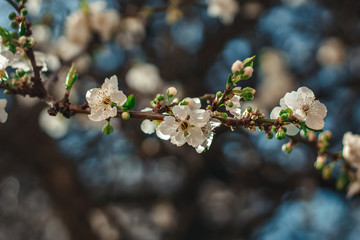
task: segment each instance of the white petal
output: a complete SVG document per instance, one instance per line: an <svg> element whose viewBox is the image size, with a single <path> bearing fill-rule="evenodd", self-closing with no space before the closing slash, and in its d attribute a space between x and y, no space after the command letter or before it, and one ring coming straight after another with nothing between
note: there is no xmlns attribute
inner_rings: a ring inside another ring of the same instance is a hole
<svg viewBox="0 0 360 240"><path fill-rule="evenodd" d="M270 118L273 119L277 119L279 116L280 111L284 108L280 107L276 107L271 111L270 116Z"/></svg>
<svg viewBox="0 0 360 240"><path fill-rule="evenodd" d="M170 139L170 135L165 135L161 132L160 131L158 126L156 129L156 135L161 139L165 140L169 140Z"/></svg>
<svg viewBox="0 0 360 240"><path fill-rule="evenodd" d="M320 101L316 100L317 101L314 101L311 107L311 114L313 115L317 115L323 118L325 118L327 114L327 110L326 106L322 103Z"/></svg>
<svg viewBox="0 0 360 240"><path fill-rule="evenodd" d="M145 120L141 123L141 127L140 125L142 131L147 134L151 134L155 132L156 124L156 123L147 119Z"/></svg>
<svg viewBox="0 0 360 240"><path fill-rule="evenodd" d="M176 135L171 136L171 143L172 143L178 146L183 146L181 145L185 144L186 140L184 136L184 132L182 131L180 131L175 134Z"/></svg>
<svg viewBox="0 0 360 240"><path fill-rule="evenodd" d="M194 147L196 147L200 145L204 142L205 139L202 130L199 128L191 128L188 130L189 134L186 138L188 144Z"/></svg>
<svg viewBox="0 0 360 240"><path fill-rule="evenodd" d="M201 107L201 100L198 98L193 98L193 99L195 103L195 104L192 109L194 110L202 108Z"/></svg>
<svg viewBox="0 0 360 240"><path fill-rule="evenodd" d="M118 91L111 94L111 101L117 104L118 106L122 106L126 102L127 98L125 94L121 91Z"/></svg>
<svg viewBox="0 0 360 240"><path fill-rule="evenodd" d="M4 56L0 54L0 69L4 69L8 66L9 60Z"/></svg>
<svg viewBox="0 0 360 240"><path fill-rule="evenodd" d="M187 106L181 106L177 105L173 107L172 111L176 117L177 117L182 120L185 120L188 116L189 114L188 113L190 112L190 108Z"/></svg>
<svg viewBox="0 0 360 240"><path fill-rule="evenodd" d="M301 130L298 128L293 124L289 124L285 126L287 129L286 135L290 136L294 136Z"/></svg>
<svg viewBox="0 0 360 240"><path fill-rule="evenodd" d="M118 79L116 75L115 75L110 78L111 79L106 78L104 83L102 87L104 88L102 89L108 89L111 91L109 92L117 91L118 89Z"/></svg>
<svg viewBox="0 0 360 240"><path fill-rule="evenodd" d="M310 98L314 99L315 98L314 94L312 90L306 87L300 87L299 89L298 87L297 93L304 95L308 98Z"/></svg>
<svg viewBox="0 0 360 240"><path fill-rule="evenodd" d="M95 121L101 121L106 119L103 117L103 113L102 111L98 111L94 112L92 108L91 110L91 114L89 115L88 116L90 120Z"/></svg>
<svg viewBox="0 0 360 240"><path fill-rule="evenodd" d="M4 109L5 108L7 103L7 99L0 99L0 109Z"/></svg>
<svg viewBox="0 0 360 240"><path fill-rule="evenodd" d="M283 96L284 102L290 109L294 110L299 108L300 107L299 96L297 92L293 91L290 93L286 93L284 97Z"/></svg>
<svg viewBox="0 0 360 240"><path fill-rule="evenodd" d="M279 104L281 107L287 108L287 106L285 102L284 97L280 99Z"/></svg>
<svg viewBox="0 0 360 240"><path fill-rule="evenodd" d="M325 123L324 122L323 118L317 115L312 115L308 116L305 122L306 126L310 128L315 130L319 130L323 128Z"/></svg>
<svg viewBox="0 0 360 240"><path fill-rule="evenodd" d="M167 115L164 119L164 120L158 127L159 131L164 135L170 135L174 134L175 130L177 126L177 124L174 117L168 116Z"/></svg>

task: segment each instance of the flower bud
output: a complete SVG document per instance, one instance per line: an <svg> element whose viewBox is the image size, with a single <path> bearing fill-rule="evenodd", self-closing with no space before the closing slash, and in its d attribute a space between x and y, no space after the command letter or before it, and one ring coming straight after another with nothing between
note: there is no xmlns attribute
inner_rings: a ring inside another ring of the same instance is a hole
<svg viewBox="0 0 360 240"><path fill-rule="evenodd" d="M106 123L102 129L102 132L107 135L111 134L113 132L113 128L110 124L110 122Z"/></svg>
<svg viewBox="0 0 360 240"><path fill-rule="evenodd" d="M251 113L250 112L252 111L252 107L248 106L250 107L247 107L246 111L247 109L247 112Z"/></svg>
<svg viewBox="0 0 360 240"><path fill-rule="evenodd" d="M286 135L285 131L278 131L276 134L276 139L281 140L285 138L286 136Z"/></svg>
<svg viewBox="0 0 360 240"><path fill-rule="evenodd" d="M267 140L268 139L272 139L273 138L273 134L271 132L267 132L266 135Z"/></svg>
<svg viewBox="0 0 360 240"><path fill-rule="evenodd" d="M282 147L282 151L286 153L291 153L293 148L291 142L290 142L286 144L283 144Z"/></svg>
<svg viewBox="0 0 360 240"><path fill-rule="evenodd" d="M233 103L231 101L227 101L226 105L230 108L232 108L233 107Z"/></svg>
<svg viewBox="0 0 360 240"><path fill-rule="evenodd" d="M228 117L227 113L221 113L221 117L224 119L226 119Z"/></svg>
<svg viewBox="0 0 360 240"><path fill-rule="evenodd" d="M251 77L253 73L254 69L251 67L249 66L244 68L243 79L247 79Z"/></svg>
<svg viewBox="0 0 360 240"><path fill-rule="evenodd" d="M33 47L34 46L36 42L34 38L32 37L30 37L29 42L30 46Z"/></svg>
<svg viewBox="0 0 360 240"><path fill-rule="evenodd" d="M19 69L16 70L16 75L20 77L23 77L25 75L25 71L24 70L19 68Z"/></svg>
<svg viewBox="0 0 360 240"><path fill-rule="evenodd" d="M16 16L16 13L15 12L11 12L8 16L8 17L10 20L14 20Z"/></svg>
<svg viewBox="0 0 360 240"><path fill-rule="evenodd" d="M26 8L24 8L21 10L21 14L24 16L25 16L29 13L28 12Z"/></svg>
<svg viewBox="0 0 360 240"><path fill-rule="evenodd" d="M157 94L156 96L156 100L159 102L163 101L164 99L164 95L162 94Z"/></svg>
<svg viewBox="0 0 360 240"><path fill-rule="evenodd" d="M327 159L325 155L318 155L318 156L314 164L314 167L318 170L322 170L324 167Z"/></svg>
<svg viewBox="0 0 360 240"><path fill-rule="evenodd" d="M169 87L166 92L168 97L171 98L177 95L177 89L174 87Z"/></svg>
<svg viewBox="0 0 360 240"><path fill-rule="evenodd" d="M187 105L191 108L190 109L194 108L196 104L194 100L193 99L188 97L189 98L185 98L182 102L181 105Z"/></svg>
<svg viewBox="0 0 360 240"><path fill-rule="evenodd" d="M219 91L216 93L216 98L219 99L221 98L223 94L221 93L223 92Z"/></svg>
<svg viewBox="0 0 360 240"><path fill-rule="evenodd" d="M172 102L172 104L178 104L179 102L179 98L174 98Z"/></svg>
<svg viewBox="0 0 360 240"><path fill-rule="evenodd" d="M24 45L26 44L27 40L28 39L24 36L21 36L18 41L19 41L19 44L23 46Z"/></svg>
<svg viewBox="0 0 360 240"><path fill-rule="evenodd" d="M12 27L10 28L17 29L18 28L18 24L15 22L11 22L10 26Z"/></svg>
<svg viewBox="0 0 360 240"><path fill-rule="evenodd" d="M121 115L122 119L127 120L130 118L130 113L128 112L123 112Z"/></svg>
<svg viewBox="0 0 360 240"><path fill-rule="evenodd" d="M231 68L232 73L235 74L241 71L243 68L244 67L242 62L238 60L236 60L233 64Z"/></svg>

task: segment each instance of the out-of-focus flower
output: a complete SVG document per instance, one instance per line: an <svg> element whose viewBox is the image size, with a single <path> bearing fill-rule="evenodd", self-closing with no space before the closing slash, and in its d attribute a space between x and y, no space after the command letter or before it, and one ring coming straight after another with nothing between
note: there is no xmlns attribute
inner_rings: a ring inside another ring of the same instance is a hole
<svg viewBox="0 0 360 240"><path fill-rule="evenodd" d="M172 143L178 146L181 146L187 142L190 145L196 148L204 142L206 137L202 130L202 128L206 126L210 118L210 112L202 109L198 109L192 110L188 105L182 106L177 105L173 107L172 111L175 116L166 116L163 121L158 127L160 132L164 135L169 135Z"/></svg>
<svg viewBox="0 0 360 240"><path fill-rule="evenodd" d="M127 98L122 91L118 91L118 79L114 74L110 79L106 78L104 84L99 88L94 88L87 91L86 98L88 102L91 109L91 113L89 116L90 119L94 121L99 121L107 119L111 117L115 117L117 114L117 107L112 105L114 103L119 106L122 106L126 102Z"/></svg>
<svg viewBox="0 0 360 240"><path fill-rule="evenodd" d="M69 41L75 44L86 47L87 45L91 39L91 31L89 23L88 17L85 12L84 12L80 10L70 14L66 20L65 27L65 35Z"/></svg>
<svg viewBox="0 0 360 240"><path fill-rule="evenodd" d="M27 56L19 54L15 54L14 57L14 59L11 65L12 68L21 69L25 71L26 72L30 71L32 69L32 65L30 59L27 58ZM40 67L42 72L46 72L48 70L46 62L47 55L42 52L36 51L35 50L34 55L36 63L37 66Z"/></svg>
<svg viewBox="0 0 360 240"><path fill-rule="evenodd" d="M112 36L120 30L120 25L121 19L119 13L115 10L105 10L105 7L106 3L104 2L95 2L91 4L90 5L90 18L89 16L90 24L91 28L98 33L103 41L107 41L110 40L111 36Z"/></svg>
<svg viewBox="0 0 360 240"><path fill-rule="evenodd" d="M65 118L60 114L55 115L57 116L50 116L47 111L47 108L40 113L39 118L39 125L43 131L49 135L50 137L58 139L59 138L63 138L61 137L65 136L68 131L70 124L70 120Z"/></svg>
<svg viewBox="0 0 360 240"><path fill-rule="evenodd" d="M120 31L120 24L121 20L120 16L118 12L114 10L105 10L106 2L102 1L98 1L89 4L88 12L81 9L70 14L66 20L65 29L65 34L68 40L73 43L83 47L86 47L91 40L92 36L92 32L97 32L103 41L107 41L118 32Z"/></svg>
<svg viewBox="0 0 360 240"><path fill-rule="evenodd" d="M286 93L283 99L283 104L289 108L293 111L293 115L301 121L305 122L306 126L310 128L316 130L321 130L324 126L324 119L327 114L327 109L325 105L316 100L314 94L309 88L305 87L300 87L297 91L293 91L290 93Z"/></svg>
<svg viewBox="0 0 360 240"><path fill-rule="evenodd" d="M148 93L152 93L156 91L162 84L162 80L159 74L159 72L156 66L151 64L138 64L140 65L136 65L129 70L126 75L125 80L129 87L144 94Z"/></svg>
<svg viewBox="0 0 360 240"><path fill-rule="evenodd" d="M208 9L207 9L209 16L214 17L219 17L222 23L227 24L231 24L233 21L240 8L238 2L234 0L205 0L208 5Z"/></svg>
<svg viewBox="0 0 360 240"><path fill-rule="evenodd" d="M5 99L0 99L0 121L1 123L5 123L7 121L8 115L9 114L5 111L6 103L7 105L7 100Z"/></svg>
<svg viewBox="0 0 360 240"><path fill-rule="evenodd" d="M130 17L126 18L121 21L121 31L117 34L116 39L117 42L121 45L126 48L130 48L131 46L140 42L141 42L145 35L145 29L143 21L138 18Z"/></svg>
<svg viewBox="0 0 360 240"><path fill-rule="evenodd" d="M228 111L232 114L237 118L241 118L241 105L240 101L241 97L237 95L234 95L231 99L225 102L225 106L227 111Z"/></svg>
<svg viewBox="0 0 360 240"><path fill-rule="evenodd" d="M359 169L360 167L360 135L351 133L352 132L348 132L344 134L342 142L343 142L343 151L342 151L344 159L347 161L355 167Z"/></svg>

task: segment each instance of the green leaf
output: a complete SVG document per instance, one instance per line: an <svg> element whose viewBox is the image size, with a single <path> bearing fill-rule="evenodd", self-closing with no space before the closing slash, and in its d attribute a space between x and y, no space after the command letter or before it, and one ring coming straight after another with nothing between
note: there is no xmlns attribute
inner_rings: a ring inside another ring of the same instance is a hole
<svg viewBox="0 0 360 240"><path fill-rule="evenodd" d="M78 78L78 74L76 74L76 69L74 63L73 63L70 68L67 75L66 80L66 90L70 90Z"/></svg>
<svg viewBox="0 0 360 240"><path fill-rule="evenodd" d="M130 94L128 97L126 102L123 107L124 107L124 110L130 110L135 106L136 102L136 100L133 94Z"/></svg>
<svg viewBox="0 0 360 240"><path fill-rule="evenodd" d="M21 36L25 35L26 29L25 23L23 22L21 22L19 26L19 36Z"/></svg>
<svg viewBox="0 0 360 240"><path fill-rule="evenodd" d="M243 64L244 68L248 66L252 67L253 66L253 62L256 56L255 55L249 58L246 58L243 62Z"/></svg>

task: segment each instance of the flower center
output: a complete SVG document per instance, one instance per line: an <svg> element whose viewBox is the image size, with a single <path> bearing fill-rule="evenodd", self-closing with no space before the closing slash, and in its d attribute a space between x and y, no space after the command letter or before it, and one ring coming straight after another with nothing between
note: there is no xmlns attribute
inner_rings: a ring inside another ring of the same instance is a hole
<svg viewBox="0 0 360 240"><path fill-rule="evenodd" d="M111 103L111 101L110 97L106 97L105 99L104 97L103 103L107 105Z"/></svg>
<svg viewBox="0 0 360 240"><path fill-rule="evenodd" d="M302 105L301 108L301 109L305 114L306 115L307 115L310 109L310 107L307 103L306 105Z"/></svg>
<svg viewBox="0 0 360 240"><path fill-rule="evenodd" d="M185 121L182 121L180 125L180 126L183 131L189 128L189 123Z"/></svg>

